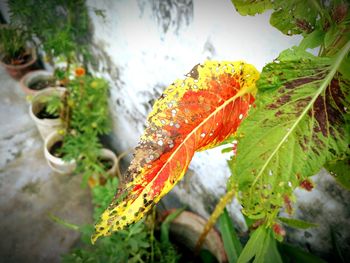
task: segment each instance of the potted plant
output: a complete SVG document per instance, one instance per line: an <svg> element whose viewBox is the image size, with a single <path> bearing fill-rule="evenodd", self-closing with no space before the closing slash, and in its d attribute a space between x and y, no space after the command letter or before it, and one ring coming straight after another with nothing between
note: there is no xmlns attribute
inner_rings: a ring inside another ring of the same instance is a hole
<svg viewBox="0 0 350 263"><path fill-rule="evenodd" d="M0 64L4 67L11 77L17 80L21 78L25 73L37 67L36 63L37 61L37 56L35 48L28 46L28 42L30 38L27 32L18 26L10 25L0 25L0 36L1 46Z"/></svg>
<svg viewBox="0 0 350 263"><path fill-rule="evenodd" d="M61 136L55 135L51 135L45 139L45 152L49 162L51 157L56 157L61 158L60 162L68 162L76 161L75 172L84 174L84 184L90 179L91 186L105 181L104 177L116 174L116 158L113 152L102 148L102 144L100 143L99 136L108 133L110 129L107 95L108 91L108 83L103 79L86 74L84 68L77 68L75 71L75 76L71 78L66 77L65 79L70 79L66 84L66 90L56 106L56 100L50 100L48 109L58 109L62 127ZM52 152L50 146L57 145L57 141L60 141L56 156ZM63 169L62 174L68 171ZM49 141L56 139L55 143Z"/></svg>
<svg viewBox="0 0 350 263"><path fill-rule="evenodd" d="M63 62L68 65L74 61L79 57L85 61L88 57L87 46L89 35L89 21L88 10L84 1L69 1L53 0L49 1L43 0L28 0L26 1L12 0L8 2L11 19L17 23L26 25L28 32L37 39L38 44L45 53L45 61L54 66L56 61Z"/></svg>
<svg viewBox="0 0 350 263"><path fill-rule="evenodd" d="M53 88L48 88L37 93L32 99L29 109L29 113L31 117L34 121L38 129L41 136L44 140L53 132L58 130L58 129L62 128L62 122L59 115L63 113L63 106L61 102L62 98L65 93L65 89L61 87L62 88L55 88L51 87Z"/></svg>
<svg viewBox="0 0 350 263"><path fill-rule="evenodd" d="M26 95L33 95L42 90L49 87L53 87L56 86L56 82L54 76L50 71L44 70L36 70L26 73L20 80L20 86Z"/></svg>

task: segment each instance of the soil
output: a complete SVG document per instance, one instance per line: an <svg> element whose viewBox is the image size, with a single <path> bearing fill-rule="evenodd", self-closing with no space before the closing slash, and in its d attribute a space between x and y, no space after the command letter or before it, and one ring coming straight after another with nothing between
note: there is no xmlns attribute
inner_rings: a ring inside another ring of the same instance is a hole
<svg viewBox="0 0 350 263"><path fill-rule="evenodd" d="M54 85L55 84L54 80L50 79L40 79L34 82L29 85L29 89L36 90L41 90Z"/></svg>
<svg viewBox="0 0 350 263"><path fill-rule="evenodd" d="M63 143L62 141L58 141L54 143L49 150L50 153L54 156L58 158L62 158L63 156L63 155L60 151L61 147L62 148Z"/></svg>
<svg viewBox="0 0 350 263"><path fill-rule="evenodd" d="M98 157L98 161L102 164L104 170L106 171L110 170L113 166L113 161L109 159L99 158Z"/></svg>
<svg viewBox="0 0 350 263"><path fill-rule="evenodd" d="M46 107L45 105L37 114L34 114L40 119L55 119L59 117L58 114L51 114L47 112Z"/></svg>
<svg viewBox="0 0 350 263"><path fill-rule="evenodd" d="M3 62L8 65L22 65L27 63L32 59L32 55L27 53L22 54L24 55L20 55L15 58L10 57L6 56L3 58Z"/></svg>

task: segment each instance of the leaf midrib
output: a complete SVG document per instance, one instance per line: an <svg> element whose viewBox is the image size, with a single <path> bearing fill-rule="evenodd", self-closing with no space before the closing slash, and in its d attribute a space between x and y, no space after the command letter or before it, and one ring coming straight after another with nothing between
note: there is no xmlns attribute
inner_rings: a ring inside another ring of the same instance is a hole
<svg viewBox="0 0 350 263"><path fill-rule="evenodd" d="M209 120L213 117L220 111L226 107L229 104L234 101L239 97L241 97L246 94L250 93L255 86L251 86L247 87L244 87L236 93L236 95L227 100L222 104L219 106L211 113L201 122L188 134L186 136L184 139L169 157L167 160L151 181L150 180L149 184L154 182L154 181L158 176L174 157L177 152L184 146L186 145L186 141L192 137L197 131L197 130L205 124Z"/></svg>
<svg viewBox="0 0 350 263"><path fill-rule="evenodd" d="M334 62L330 65L331 69L315 94L299 117L297 118L295 122L282 139L266 161L262 167L254 180L250 189L250 194L252 197L252 192L257 181L262 175L265 170L272 159L276 154L284 143L296 128L301 121L313 105L318 97L327 87L333 78L343 59L349 50L350 48L350 40L343 48L339 53L339 55L335 58Z"/></svg>

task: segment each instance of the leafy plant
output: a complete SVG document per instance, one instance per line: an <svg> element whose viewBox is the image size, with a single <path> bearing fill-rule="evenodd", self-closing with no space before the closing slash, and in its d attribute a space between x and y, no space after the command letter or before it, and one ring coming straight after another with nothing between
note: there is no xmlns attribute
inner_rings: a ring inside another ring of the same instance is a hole
<svg viewBox="0 0 350 263"><path fill-rule="evenodd" d="M19 27L12 25L0 25L0 48L2 55L2 59L4 63L14 65L18 65L23 64L26 60L25 61L26 49L26 43L29 39L29 38L25 31Z"/></svg>
<svg viewBox="0 0 350 263"><path fill-rule="evenodd" d="M64 138L63 145L61 149L65 160L77 160L76 173L83 173L84 180L85 184L89 177L93 176L97 177L102 176L106 176L106 170L100 158L102 146L99 140L99 136L108 133L110 129L110 120L108 108L108 83L103 79L94 77L90 75L86 75L82 68L76 69L76 77L67 83L67 89L63 98L60 115L64 125Z"/></svg>
<svg viewBox="0 0 350 263"><path fill-rule="evenodd" d="M72 1L74 0L53 0L49 1L41 0L9 0L8 3L12 20L26 25L28 31L34 36L40 40L40 44L52 62L53 57L61 57L68 65L76 60L81 54L84 58L88 58L88 49L86 43L89 36L89 20L87 8L84 0Z"/></svg>
<svg viewBox="0 0 350 263"><path fill-rule="evenodd" d="M149 220L140 220L139 222L117 233L116 233L92 246L90 242L90 237L93 231L93 226L89 225L78 228L82 235L81 239L83 243L81 247L73 249L70 253L63 256L63 262L113 262L154 262L173 263L177 262L180 257L168 239L161 242L156 239L152 239L154 229L152 229L145 223ZM106 185L98 185L92 189L92 200L94 207L94 218L98 218L108 205L110 199L114 194L114 190L118 183L117 178L107 179ZM167 236L169 229L162 225L162 235ZM172 218L167 219L170 221L174 216L170 215ZM72 227L64 223L65 226ZM73 229L78 229L74 225Z"/></svg>
<svg viewBox="0 0 350 263"><path fill-rule="evenodd" d="M238 10L244 14L255 14L272 7L275 11L270 22L287 35L300 33L305 37L300 46L285 51L273 62L266 65L260 77L253 67L244 63L210 62L195 66L184 81L178 80L167 88L154 107L148 118L148 126L135 152L135 157L129 168L127 176L129 182L118 192L126 195L122 200L114 199L96 226L96 232L92 239L93 243L99 237L121 229L139 219L172 188L174 184L182 178L195 151L213 147L221 143L233 134L238 144L232 151L236 152L229 165L232 171L228 186L228 192L218 205L207 225L204 234L210 229L217 219L231 196L236 196L243 206L242 212L260 227L252 237L270 244L275 244L274 238L281 240L285 232L277 223L279 210L285 206L288 213L292 213L293 190L298 186L310 191L313 186L308 177L318 172L322 167L337 160L348 160L350 88L349 75L343 64L348 65L350 44L348 30L350 19L348 5L341 1L334 1L328 6L316 1L311 5L303 1L234 1L237 5ZM258 256L267 253L279 257L276 246L255 248L253 255L248 257L246 250L252 247L247 245L243 251L240 262L249 261L254 255ZM304 49L320 46L320 56L316 57ZM248 111L254 100L255 90L255 82L258 89L255 106ZM294 15L286 19L281 19L286 12ZM321 29L324 34L314 33ZM330 30L334 31L330 41ZM248 115L240 125L241 120Z"/></svg>

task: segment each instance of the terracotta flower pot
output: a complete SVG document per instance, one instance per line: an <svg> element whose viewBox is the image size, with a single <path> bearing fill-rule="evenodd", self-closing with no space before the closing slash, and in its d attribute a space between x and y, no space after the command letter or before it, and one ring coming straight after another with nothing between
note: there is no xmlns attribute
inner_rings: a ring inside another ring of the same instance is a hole
<svg viewBox="0 0 350 263"><path fill-rule="evenodd" d="M35 70L27 73L20 79L20 85L23 91L28 95L33 95L45 89L51 87L49 86L39 87L35 89L32 88L33 84L37 83L39 81L46 81L48 82L53 79L53 75L51 72L44 70Z"/></svg>
<svg viewBox="0 0 350 263"><path fill-rule="evenodd" d="M50 96L55 95L63 96L65 89L63 88L48 88L39 92L34 96L30 105L29 111L30 115L34 121L38 129L40 134L44 140L48 135L62 127L62 123L60 119L58 118L43 118L39 116L40 112L42 111L45 106L43 99Z"/></svg>
<svg viewBox="0 0 350 263"><path fill-rule="evenodd" d="M107 175L111 177L116 176L118 167L118 161L116 156L111 150L104 148L101 150L100 159L104 160L108 160L112 162L113 164L111 168L107 171ZM94 175L96 176L90 176L88 180L88 184L90 188L92 188L99 184L100 185L104 185L106 182L106 178L103 178L105 177L98 175Z"/></svg>
<svg viewBox="0 0 350 263"><path fill-rule="evenodd" d="M190 250L194 251L196 243L206 224L206 220L200 216L194 213L188 211L184 211L171 222L170 229L170 233L173 238L178 242L182 244ZM218 262L228 262L223 242L220 235L218 231L214 229L211 229L206 238L203 244L202 249L206 249L211 252L212 255L215 256Z"/></svg>
<svg viewBox="0 0 350 263"><path fill-rule="evenodd" d="M50 152L52 152L52 148L58 143L63 140L63 136L58 133L58 132L54 131L46 137L44 144L44 154L48 164L52 170L60 174L68 174L72 173L75 169L76 167L76 163L74 160L69 162L64 161L62 158L55 156Z"/></svg>
<svg viewBox="0 0 350 263"><path fill-rule="evenodd" d="M15 65L7 64L3 61L5 57L3 54L0 57L0 63L6 70L10 76L16 80L18 80L22 77L28 72L30 71L38 68L37 61L37 54L34 48L31 48L27 50L27 52L30 57L30 58L26 63L19 65Z"/></svg>

